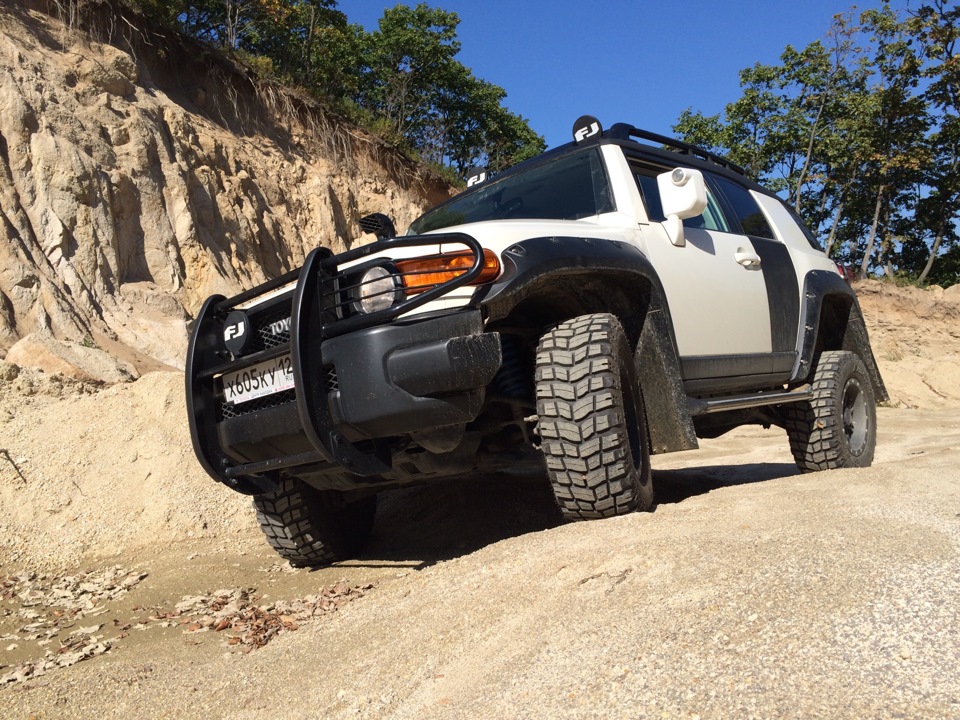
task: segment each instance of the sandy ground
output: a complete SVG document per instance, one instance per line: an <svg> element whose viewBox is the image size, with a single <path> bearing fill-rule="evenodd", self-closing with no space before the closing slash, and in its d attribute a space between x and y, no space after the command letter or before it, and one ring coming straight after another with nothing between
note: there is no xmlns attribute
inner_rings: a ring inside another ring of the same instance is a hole
<svg viewBox="0 0 960 720"><path fill-rule="evenodd" d="M134 383L102 389L0 364L0 679L0 718L160 717L301 718L332 717L879 717L960 718L960 362L960 303L949 294L869 286L861 293L877 356L895 400L879 412L880 439L874 468L798 476L781 431L747 428L704 444L700 451L656 458L657 511L603 522L558 525L544 483L510 478L395 492L383 497L372 540L359 559L317 571L293 570L271 553L255 524L249 500L218 488L195 465L184 425L180 374L152 373Z"/></svg>

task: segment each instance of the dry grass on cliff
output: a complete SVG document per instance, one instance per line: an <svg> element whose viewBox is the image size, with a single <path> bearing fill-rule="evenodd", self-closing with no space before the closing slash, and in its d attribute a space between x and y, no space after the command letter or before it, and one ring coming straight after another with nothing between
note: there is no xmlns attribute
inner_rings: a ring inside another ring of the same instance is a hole
<svg viewBox="0 0 960 720"><path fill-rule="evenodd" d="M39 8L59 22L57 32L63 47L75 42L111 44L153 67L158 80L163 76L157 71L169 64L169 58L177 58L176 69L167 80L182 86L185 78L206 78L206 86L212 90L204 93L204 110L210 119L241 135L266 134L279 143L299 152L318 151L348 171L359 171L358 158L371 157L395 177L402 187L412 187L418 184L447 184L439 174L428 166L416 161L398 147L363 129L304 90L264 76L241 57L229 55L148 19L122 0L19 0L26 5Z"/></svg>

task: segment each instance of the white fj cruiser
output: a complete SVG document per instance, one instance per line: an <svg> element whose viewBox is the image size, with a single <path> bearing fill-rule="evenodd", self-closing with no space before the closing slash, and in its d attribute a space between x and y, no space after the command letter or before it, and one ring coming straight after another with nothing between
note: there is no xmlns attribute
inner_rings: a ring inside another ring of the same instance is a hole
<svg viewBox="0 0 960 720"><path fill-rule="evenodd" d="M386 488L484 473L540 469L550 480L560 510L567 519L603 518L649 508L654 503L649 454L697 448L697 437L712 438L747 423L785 428L796 462L803 471L866 466L872 462L876 438L875 401L887 398L854 292L789 207L726 160L696 147L618 123L606 131L587 115L574 126L574 141L493 177L474 176L466 191L424 214L400 237L386 216L375 214L360 222L378 241L336 255L320 246L309 254L302 268L232 298L210 297L196 318L185 371L191 437L200 462L211 476L236 491L253 495L259 521L273 548L295 565L322 565L353 554L372 528L377 493Z"/></svg>

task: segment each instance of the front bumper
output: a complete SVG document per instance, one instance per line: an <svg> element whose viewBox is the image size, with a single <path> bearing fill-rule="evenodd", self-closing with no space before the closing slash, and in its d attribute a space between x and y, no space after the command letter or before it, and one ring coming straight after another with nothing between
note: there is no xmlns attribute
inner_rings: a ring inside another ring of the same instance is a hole
<svg viewBox="0 0 960 720"><path fill-rule="evenodd" d="M187 406L193 445L200 463L213 478L240 492L251 494L273 490L278 470L349 473L357 481L390 473L390 440L414 432L470 422L482 408L485 388L502 364L500 340L496 333L484 333L480 310L466 309L443 315L409 319L375 316L340 318L330 311L339 258L315 250L300 271L231 299L214 296L201 308L192 333L186 368ZM288 353L291 359L295 388L234 406L224 398L222 376ZM243 357L232 357L223 344L225 316L253 300L257 305L247 310L251 324L266 339ZM441 286L434 298L471 280L471 272ZM276 294L278 286L295 281L295 287ZM482 251L471 237L468 244L482 258ZM371 252L383 249L390 242L373 245ZM407 311L410 305L397 307L394 316ZM287 328L289 333L272 334L277 327Z"/></svg>

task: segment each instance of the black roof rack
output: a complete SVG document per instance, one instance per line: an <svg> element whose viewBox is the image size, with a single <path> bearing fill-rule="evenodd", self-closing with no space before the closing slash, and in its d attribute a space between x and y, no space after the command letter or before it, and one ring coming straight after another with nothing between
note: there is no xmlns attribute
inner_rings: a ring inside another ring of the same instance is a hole
<svg viewBox="0 0 960 720"><path fill-rule="evenodd" d="M742 175L747 176L745 169L723 157L715 154L704 149L667 136L657 134L634 127L626 123L617 123L604 133L604 138L619 140L628 140L635 138L646 140L672 148L683 154L692 156L720 166Z"/></svg>

